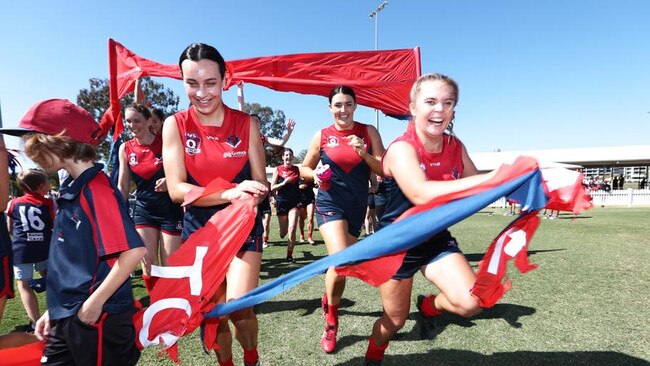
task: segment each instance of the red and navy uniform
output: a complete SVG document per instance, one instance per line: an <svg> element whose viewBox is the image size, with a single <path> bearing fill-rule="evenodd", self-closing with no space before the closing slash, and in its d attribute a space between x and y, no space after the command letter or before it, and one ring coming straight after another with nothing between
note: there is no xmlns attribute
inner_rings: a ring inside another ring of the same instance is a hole
<svg viewBox="0 0 650 366"><path fill-rule="evenodd" d="M377 176L377 190L374 195L375 213L378 219L381 220L386 206L387 200L387 185L384 180L381 176Z"/></svg>
<svg viewBox="0 0 650 366"><path fill-rule="evenodd" d="M15 264L39 263L48 259L49 248L51 239L54 215L54 208L52 200L34 192L26 192L23 196L13 199L10 203L7 213L12 221L13 225L13 238L12 242L13 254L13 260Z"/></svg>
<svg viewBox="0 0 650 366"><path fill-rule="evenodd" d="M220 178L233 183L239 183L246 180L252 180L252 176L248 153L250 130L250 115L232 109L224 105L224 118L222 126L202 126L193 107L174 115L177 124L184 149L184 158L188 183L203 187L207 186L213 179ZM187 239L193 232L204 226L213 214L229 205L227 204L208 207L186 206L183 224L183 239ZM249 237L243 247L241 251L261 251L261 238L263 229L261 216L258 211L255 225Z"/></svg>
<svg viewBox="0 0 650 366"><path fill-rule="evenodd" d="M290 180L290 182L276 190L276 207L278 216L285 216L293 209L297 209L300 199L299 181L300 175L299 167L293 165L287 168L284 164L277 167L277 179L276 184L280 184L287 180Z"/></svg>
<svg viewBox="0 0 650 366"><path fill-rule="evenodd" d="M302 208L306 208L309 204L313 204L315 200L315 196L313 188L314 188L314 184L313 181L305 181L304 183L306 187L304 188L300 188L300 200L298 206L298 207Z"/></svg>
<svg viewBox="0 0 650 366"><path fill-rule="evenodd" d="M258 205L258 210L259 210L261 214L271 214L270 197L270 195L267 195L263 201Z"/></svg>
<svg viewBox="0 0 650 366"><path fill-rule="evenodd" d="M14 280L11 239L6 225L2 224L0 227L0 298L6 295L8 299L14 298L14 291L13 286ZM4 212L0 212L0 223L6 223L6 217Z"/></svg>
<svg viewBox="0 0 650 366"><path fill-rule="evenodd" d="M102 164L96 164L73 180L71 176L62 184L50 247L47 282L47 304L52 327L42 359L43 364L70 364L103 363L135 364L140 355L134 342L135 333L132 317L134 302L130 279L125 280L104 305L97 324L89 325L80 322L76 315L81 306L104 281L121 253L144 245L129 216L121 194L102 171Z"/></svg>
<svg viewBox="0 0 650 366"><path fill-rule="evenodd" d="M360 234L361 227L363 224L367 205L368 189L368 181L370 174L370 168L348 143L347 136L355 135L363 139L366 145L366 151L372 155L372 147L366 124L355 122L352 129L340 131L336 129L334 125L321 130L320 152L322 164L329 164L332 174L329 190L320 189L316 197L316 203L317 221L319 226L327 222L345 219L348 223L348 233L356 237Z"/></svg>
<svg viewBox="0 0 650 366"><path fill-rule="evenodd" d="M180 235L182 228L182 208L170 199L168 192L155 192L156 181L164 177L162 158L162 139L161 135L156 135L151 145L143 145L135 138L126 142L124 151L129 170L136 185L134 213L133 217L136 227L153 227L173 235Z"/></svg>
<svg viewBox="0 0 650 366"><path fill-rule="evenodd" d="M464 168L462 158L462 144L455 136L443 135L443 148L440 153L427 152L417 136L414 128L408 128L404 134L393 142L403 141L414 147L418 156L420 166L429 181L461 179ZM457 242L451 235L449 231L445 229L407 252L402 265L393 278L398 279L410 278L418 271L421 266L435 261L451 253L460 253ZM379 230L391 223L404 212L413 206L392 177L386 176L383 182L386 188L387 201L385 210L379 222Z"/></svg>

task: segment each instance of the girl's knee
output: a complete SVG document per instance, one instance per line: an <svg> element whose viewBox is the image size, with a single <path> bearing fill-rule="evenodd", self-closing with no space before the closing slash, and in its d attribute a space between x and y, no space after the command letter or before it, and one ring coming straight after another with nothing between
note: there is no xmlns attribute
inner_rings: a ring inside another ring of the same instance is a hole
<svg viewBox="0 0 650 366"><path fill-rule="evenodd" d="M248 307L234 312L230 314L230 317L233 323L235 323L242 320L246 320L255 319L256 317L255 315L252 307Z"/></svg>
<svg viewBox="0 0 650 366"><path fill-rule="evenodd" d="M455 304L456 311L458 315L465 317L471 317L476 315L480 313L482 309L479 305L478 301L474 298L470 296L462 299Z"/></svg>

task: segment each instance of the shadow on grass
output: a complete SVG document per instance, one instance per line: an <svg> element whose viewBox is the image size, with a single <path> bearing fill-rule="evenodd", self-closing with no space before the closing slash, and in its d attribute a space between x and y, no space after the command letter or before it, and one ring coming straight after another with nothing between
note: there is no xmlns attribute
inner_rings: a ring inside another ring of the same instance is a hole
<svg viewBox="0 0 650 366"><path fill-rule="evenodd" d="M315 255L306 247L301 247L297 246L294 250L293 256L295 260L295 263L291 263L284 258L264 258L262 259L260 279L274 279L295 270L299 267L308 264L324 257L323 255Z"/></svg>
<svg viewBox="0 0 650 366"><path fill-rule="evenodd" d="M310 315L320 311L321 307L321 301L320 297L315 299L293 300L269 301L258 304L255 308L255 314L263 314L286 311L305 310L301 315L302 316ZM343 309L354 306L356 302L349 299L343 298L339 304L340 308L339 312L341 313Z"/></svg>
<svg viewBox="0 0 650 366"><path fill-rule="evenodd" d="M534 308L520 305L499 303L495 305L491 308L485 309L479 314L470 318L465 318L448 314L443 314L443 327L445 322L448 324L454 324L463 327L471 327L475 325L474 320L491 319L503 319L512 327L517 328L521 328L523 324L519 321L520 317L533 315L537 310ZM409 318L417 319L417 313L412 313Z"/></svg>
<svg viewBox="0 0 650 366"><path fill-rule="evenodd" d="M425 353L392 356L387 354L383 362L383 366L396 365L434 365L438 366L451 365L577 365L622 365L645 366L650 365L648 361L621 353L606 351L555 352L520 351L510 352L502 352L486 355L471 351L450 349L435 349ZM356 358L337 364L339 366L363 365L363 357Z"/></svg>
<svg viewBox="0 0 650 366"><path fill-rule="evenodd" d="M483 319L504 319L511 327L518 328L522 327L522 323L518 320L524 316L530 316L536 312L535 308L511 304L497 304L490 309L486 309L478 315L468 319L449 314L442 315L440 321L436 323L439 328L439 332L443 332L446 327L451 324L463 327L471 327L476 325L473 321ZM409 331L403 329L394 336L393 341L419 341L423 339L420 336L420 325L418 323ZM350 335L340 338L337 342L337 349L343 349L358 342L367 342L369 334L367 335ZM362 313L350 311L343 309L338 313L361 316L370 316L378 319L382 314L381 312L370 312ZM416 311L409 313L409 320L417 320L418 316Z"/></svg>

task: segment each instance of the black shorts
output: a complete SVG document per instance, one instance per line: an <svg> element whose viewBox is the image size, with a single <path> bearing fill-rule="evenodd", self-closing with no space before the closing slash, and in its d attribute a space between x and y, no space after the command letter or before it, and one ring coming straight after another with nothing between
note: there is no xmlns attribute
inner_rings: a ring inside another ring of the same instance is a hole
<svg viewBox="0 0 650 366"><path fill-rule="evenodd" d="M317 222L319 227L328 222L340 220L345 220L348 225L348 233L357 238L360 234L362 225L364 224L366 210L366 206L359 206L357 207L353 206L339 207L333 204L324 203L323 205L316 204L315 209Z"/></svg>
<svg viewBox="0 0 650 366"><path fill-rule="evenodd" d="M368 195L367 204L368 208L373 209L375 208L375 195L371 193L369 194Z"/></svg>
<svg viewBox="0 0 650 366"><path fill-rule="evenodd" d="M463 253L458 247L457 241L453 238L448 230L444 231L434 236L423 243L416 246L408 250L404 258L402 265L392 278L397 280L410 278L414 276L417 271L423 266L441 259L450 254L455 253Z"/></svg>
<svg viewBox="0 0 650 366"><path fill-rule="evenodd" d="M271 214L271 208L270 203L268 195L258 206L258 210L263 214Z"/></svg>
<svg viewBox="0 0 650 366"><path fill-rule="evenodd" d="M51 321L51 329L41 361L42 365L136 365L141 355L135 343L135 328L133 322L133 316L131 312L118 314L102 314L97 324L89 325L81 322L76 315L66 318Z"/></svg>
<svg viewBox="0 0 650 366"><path fill-rule="evenodd" d="M182 231L183 217L182 210L174 210L173 212L161 213L154 213L144 209L137 207L134 210L133 219L136 228L141 227L152 227L171 235L180 235Z"/></svg>
<svg viewBox="0 0 650 366"><path fill-rule="evenodd" d="M315 201L315 196L312 188L310 186L309 188L303 189L300 190L300 199L298 205L299 208L305 208L309 205L314 203Z"/></svg>
<svg viewBox="0 0 650 366"><path fill-rule="evenodd" d="M381 193L377 193L375 194L374 195L374 202L375 208L380 207L386 206L388 199L386 194Z"/></svg>
<svg viewBox="0 0 650 366"><path fill-rule="evenodd" d="M291 210L299 208L298 207L298 200L294 200L276 199L276 215L279 216L286 216Z"/></svg>
<svg viewBox="0 0 650 366"><path fill-rule="evenodd" d="M262 239L261 236L257 236L251 235L249 236L248 236L238 252L247 252L247 251L263 253Z"/></svg>

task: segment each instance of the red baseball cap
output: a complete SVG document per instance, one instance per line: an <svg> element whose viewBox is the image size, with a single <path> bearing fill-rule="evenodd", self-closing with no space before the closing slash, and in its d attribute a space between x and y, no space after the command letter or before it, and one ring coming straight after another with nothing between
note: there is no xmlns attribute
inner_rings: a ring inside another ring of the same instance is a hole
<svg viewBox="0 0 650 366"><path fill-rule="evenodd" d="M96 145L102 140L100 135L100 128L92 116L84 109L65 99L48 99L40 102L31 107L22 118L19 123L19 128L0 128L0 133L17 136L21 136L28 133L38 132L50 135L62 134L76 141L89 144Z"/></svg>

